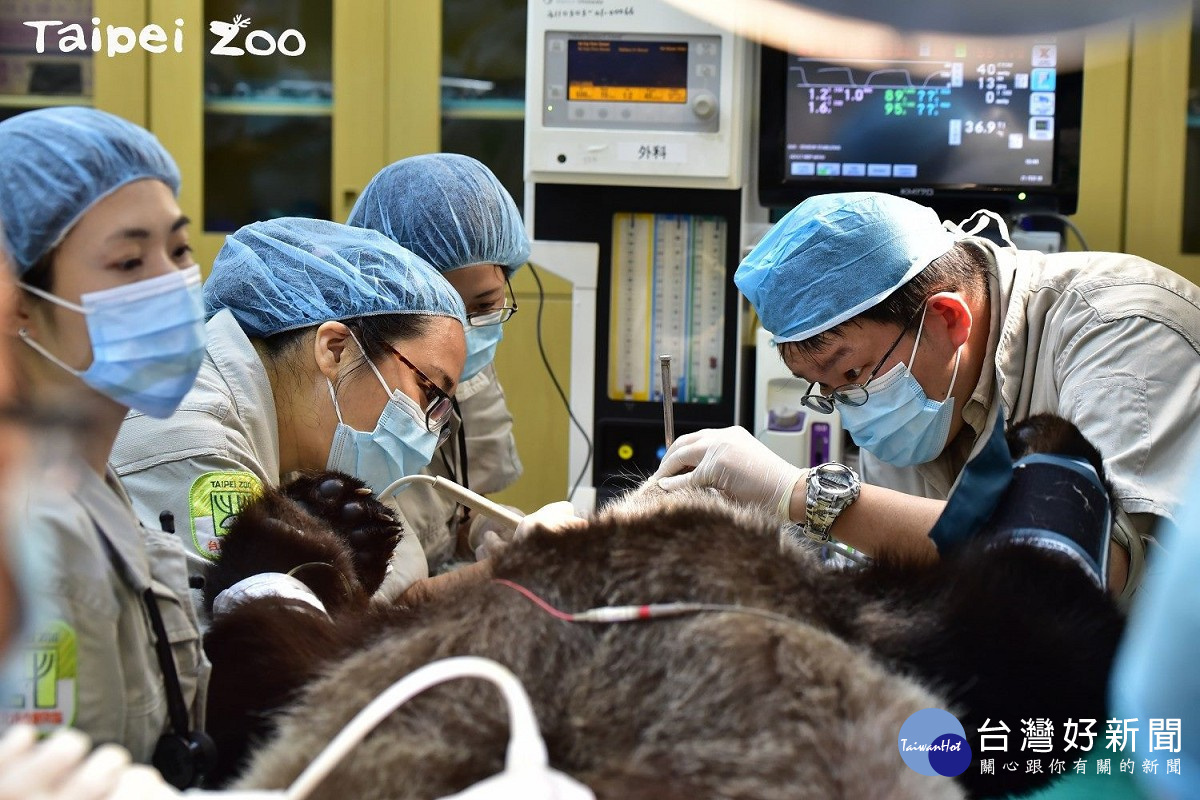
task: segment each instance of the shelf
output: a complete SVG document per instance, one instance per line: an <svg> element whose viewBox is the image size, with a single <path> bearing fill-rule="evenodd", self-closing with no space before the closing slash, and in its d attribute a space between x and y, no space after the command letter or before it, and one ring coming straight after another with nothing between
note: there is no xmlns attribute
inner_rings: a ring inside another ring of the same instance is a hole
<svg viewBox="0 0 1200 800"><path fill-rule="evenodd" d="M91 96L75 95L0 94L0 108L20 108L31 109L54 106L71 106L76 105L91 106L93 102Z"/></svg>
<svg viewBox="0 0 1200 800"><path fill-rule="evenodd" d="M525 104L523 100L480 100L444 99L441 104L441 114L444 119L515 121L523 120L525 116Z"/></svg>
<svg viewBox="0 0 1200 800"><path fill-rule="evenodd" d="M206 99L204 106L205 113L252 116L332 116L333 105L331 100L273 99L269 100L255 99L223 98L221 99Z"/></svg>

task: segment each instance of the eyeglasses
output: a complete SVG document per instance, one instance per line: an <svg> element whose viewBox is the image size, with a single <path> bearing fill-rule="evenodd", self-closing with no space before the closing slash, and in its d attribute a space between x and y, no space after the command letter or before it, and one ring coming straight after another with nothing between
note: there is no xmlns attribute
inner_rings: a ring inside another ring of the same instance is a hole
<svg viewBox="0 0 1200 800"><path fill-rule="evenodd" d="M441 429L441 436L439 444L446 439L449 433L449 427L443 427L449 420L453 409L453 405L451 397L410 361L406 358L393 347L387 345L388 349L405 365L414 372L427 402L424 412L426 429L434 433Z"/></svg>
<svg viewBox="0 0 1200 800"><path fill-rule="evenodd" d="M512 304L468 314L467 320L470 327L482 327L501 324L507 321L518 310L517 303L508 279L506 278L507 296L512 298Z"/></svg>
<svg viewBox="0 0 1200 800"><path fill-rule="evenodd" d="M870 397L866 386L876 375L894 351L924 308L924 302L905 324L900 334L862 383L846 383L832 390L828 396L823 395L816 389L820 384L813 383L809 391L802 397L800 402L809 409L823 413L832 413L835 408L835 402L854 407L863 406Z"/></svg>

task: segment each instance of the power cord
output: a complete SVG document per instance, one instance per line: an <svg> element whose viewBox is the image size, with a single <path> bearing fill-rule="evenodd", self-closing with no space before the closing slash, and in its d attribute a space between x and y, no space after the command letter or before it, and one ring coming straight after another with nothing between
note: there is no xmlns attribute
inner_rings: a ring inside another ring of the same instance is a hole
<svg viewBox="0 0 1200 800"><path fill-rule="evenodd" d="M539 353L546 370L555 388L565 407L571 421L583 437L587 444L587 454L583 465L568 494L568 500L572 500L575 493L580 485L592 459L593 451L593 442L587 431L573 413L570 403L555 374L545 351L543 342L542 325L542 319L545 296L543 285L537 270L531 262L528 266L537 286L539 296L536 320L536 336Z"/></svg>

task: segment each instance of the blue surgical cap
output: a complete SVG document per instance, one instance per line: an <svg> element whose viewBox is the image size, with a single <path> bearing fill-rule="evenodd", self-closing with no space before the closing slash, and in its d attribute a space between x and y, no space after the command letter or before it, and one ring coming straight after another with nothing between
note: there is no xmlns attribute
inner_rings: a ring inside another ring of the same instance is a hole
<svg viewBox="0 0 1200 800"><path fill-rule="evenodd" d="M207 318L228 307L248 336L261 338L330 321L385 314L420 314L452 317L465 325L465 311L461 298L451 285L422 259L377 232L320 220L304 218L282 218L248 224L227 238L202 289Z"/></svg>
<svg viewBox="0 0 1200 800"><path fill-rule="evenodd" d="M177 194L181 176L172 158L149 131L106 112L82 107L57 107L26 112L0 123L0 218L4 223L9 250L18 275L23 275L44 255L59 244L78 219L97 202L128 183L147 178L159 179Z"/></svg>
<svg viewBox="0 0 1200 800"><path fill-rule="evenodd" d="M480 264L499 264L509 276L528 260L531 246L520 215L511 196L491 171L478 160L463 155L442 153L416 156L398 161L381 170L370 182L350 213L348 224L378 231L420 256L442 272Z"/></svg>
<svg viewBox="0 0 1200 800"><path fill-rule="evenodd" d="M943 227L933 210L893 195L863 192L821 195L809 198L786 214L742 261L735 273L734 283L753 305L763 325L777 343L805 340L848 320L883 301L935 259L949 251L957 238Z"/></svg>

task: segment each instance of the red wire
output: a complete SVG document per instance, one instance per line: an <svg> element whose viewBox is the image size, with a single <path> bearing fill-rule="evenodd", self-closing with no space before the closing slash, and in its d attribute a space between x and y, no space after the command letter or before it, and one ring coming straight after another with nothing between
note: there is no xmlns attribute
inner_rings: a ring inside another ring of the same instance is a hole
<svg viewBox="0 0 1200 800"><path fill-rule="evenodd" d="M542 609L556 618L565 621L574 621L574 615L555 608L528 589L520 585L506 579L494 578L494 582L508 586L524 596Z"/></svg>

